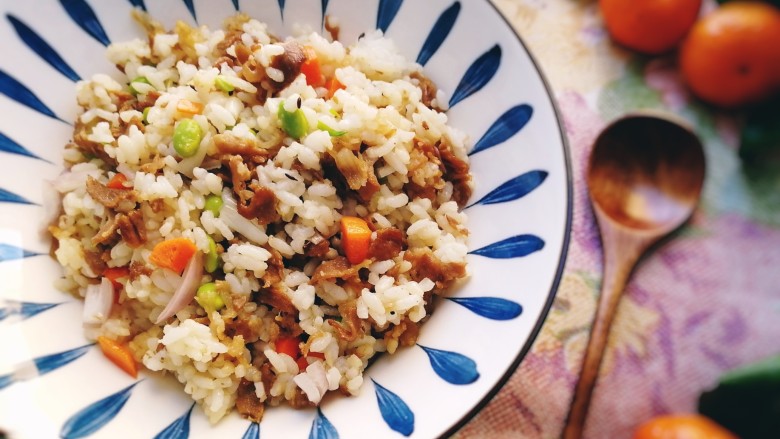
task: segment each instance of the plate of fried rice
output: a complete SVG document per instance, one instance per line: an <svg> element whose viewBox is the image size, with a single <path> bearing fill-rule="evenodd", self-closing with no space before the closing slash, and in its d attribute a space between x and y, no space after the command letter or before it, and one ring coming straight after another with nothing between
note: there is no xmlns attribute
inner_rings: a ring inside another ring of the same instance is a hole
<svg viewBox="0 0 780 439"><path fill-rule="evenodd" d="M446 437L465 423L498 391L526 354L552 303L565 260L571 217L571 184L566 145L549 87L521 40L488 1L321 0L229 1L60 0L5 3L0 31L5 49L0 69L0 271L4 284L0 292L0 432L10 438L153 437L293 438Z"/></svg>

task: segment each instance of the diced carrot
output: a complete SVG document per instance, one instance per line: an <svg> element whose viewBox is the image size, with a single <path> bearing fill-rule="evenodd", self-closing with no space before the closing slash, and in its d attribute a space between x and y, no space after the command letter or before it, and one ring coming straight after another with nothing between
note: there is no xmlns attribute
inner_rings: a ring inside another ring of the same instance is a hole
<svg viewBox="0 0 780 439"><path fill-rule="evenodd" d="M122 284L117 280L123 278L127 278L129 275L129 268L125 266L126 267L111 267L104 269L103 276L107 278L111 281L114 286L115 290L121 288L122 288Z"/></svg>
<svg viewBox="0 0 780 439"><path fill-rule="evenodd" d="M111 339L100 335L97 339L98 344L106 357L120 368L134 378L136 378L138 373L138 366L128 346Z"/></svg>
<svg viewBox="0 0 780 439"><path fill-rule="evenodd" d="M365 260L368 254L372 232L365 220L357 217L343 216L340 223L341 229L341 240L342 248L349 262L353 264L357 264Z"/></svg>
<svg viewBox="0 0 780 439"><path fill-rule="evenodd" d="M305 62L301 66L301 71L306 77L307 84L313 87L321 87L325 85L325 78L321 72L320 64L315 52L311 48L307 47L305 49L306 58Z"/></svg>
<svg viewBox="0 0 780 439"><path fill-rule="evenodd" d="M296 361L296 365L297 363L300 372L302 372L307 368L309 364L306 358L307 357L300 356Z"/></svg>
<svg viewBox="0 0 780 439"><path fill-rule="evenodd" d="M126 189L125 183L128 179L124 174L120 173L116 173L109 181L107 184L107 187L113 189Z"/></svg>
<svg viewBox="0 0 780 439"><path fill-rule="evenodd" d="M334 77L328 79L325 83L325 87L327 91L326 97L330 100L339 89L343 89L346 87L341 83Z"/></svg>
<svg viewBox="0 0 780 439"><path fill-rule="evenodd" d="M197 250L195 244L187 238L180 237L163 241L155 245L149 258L149 261L161 268L167 268L177 273L181 273Z"/></svg>
<svg viewBox="0 0 780 439"><path fill-rule="evenodd" d="M299 339L297 337L285 336L280 336L275 340L276 349L277 353L281 353L289 355L292 359L297 359L300 355Z"/></svg>
<svg viewBox="0 0 780 439"><path fill-rule="evenodd" d="M186 99L182 99L178 101L176 108L178 112L184 114L187 118L197 114L201 114L204 108L204 104L197 102L193 102Z"/></svg>

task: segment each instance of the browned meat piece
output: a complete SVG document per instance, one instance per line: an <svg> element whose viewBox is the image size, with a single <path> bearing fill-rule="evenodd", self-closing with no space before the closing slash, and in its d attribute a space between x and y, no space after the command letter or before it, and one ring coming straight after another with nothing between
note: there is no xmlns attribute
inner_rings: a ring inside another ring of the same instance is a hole
<svg viewBox="0 0 780 439"><path fill-rule="evenodd" d="M243 205L252 194L252 192L247 190L245 182L251 178L251 174L248 169L244 164L241 156L234 155L232 156L228 156L228 166L230 170L230 174L233 192L234 192L238 199L238 205Z"/></svg>
<svg viewBox="0 0 780 439"><path fill-rule="evenodd" d="M419 324L415 323L410 320L405 318L397 325L393 326L393 328L384 334L384 340L388 341L393 339L397 339L400 346L405 347L413 346L417 341L419 334Z"/></svg>
<svg viewBox="0 0 780 439"><path fill-rule="evenodd" d="M97 233L92 237L91 242L95 245L103 244L108 245L112 245L117 237L116 233L118 229L118 223L115 216L109 215L108 219L103 223Z"/></svg>
<svg viewBox="0 0 780 439"><path fill-rule="evenodd" d="M432 101L436 98L437 90L437 86L426 76L421 72L417 71L410 74L410 78L418 80L418 85L422 92L422 103L427 107L433 109L440 110L438 106L433 106Z"/></svg>
<svg viewBox="0 0 780 439"><path fill-rule="evenodd" d="M134 109L136 101L135 97L130 93L121 90L119 91L109 91L110 96L113 104L117 106L118 110L116 111L121 112L129 110Z"/></svg>
<svg viewBox="0 0 780 439"><path fill-rule="evenodd" d="M324 26L325 30L329 33L333 41L338 41L340 34L340 26L332 22L330 15L325 15Z"/></svg>
<svg viewBox="0 0 780 439"><path fill-rule="evenodd" d="M84 251L84 259L87 264L96 275L100 276L107 267L106 262L102 258L101 253L94 251Z"/></svg>
<svg viewBox="0 0 780 439"><path fill-rule="evenodd" d="M426 248L419 248L407 251L404 255L404 259L412 263L412 268L409 273L410 277L414 280L418 282L425 278L435 282L437 291L445 290L456 280L465 276L466 272L464 263L444 263L434 256L430 249Z"/></svg>
<svg viewBox="0 0 780 439"><path fill-rule="evenodd" d="M347 148L343 148L336 153L334 157L336 166L343 176L349 188L353 190L358 190L366 185L368 181L369 166L366 162Z"/></svg>
<svg viewBox="0 0 780 439"><path fill-rule="evenodd" d="M316 234L304 247L305 256L312 258L322 258L326 255L330 248L330 244L329 241L319 234Z"/></svg>
<svg viewBox="0 0 780 439"><path fill-rule="evenodd" d="M297 311L295 307L291 302L288 296L279 288L279 284L275 284L267 288L262 288L257 295L257 301L270 306L284 313L296 313Z"/></svg>
<svg viewBox="0 0 780 439"><path fill-rule="evenodd" d="M157 213L161 212L165 207L165 203L163 199L154 199L149 202L149 206L152 211L152 212Z"/></svg>
<svg viewBox="0 0 780 439"><path fill-rule="evenodd" d="M254 192L247 206L240 202L237 206L237 211L246 218L251 219L256 218L260 224L265 225L272 223L278 220L279 216L277 210L278 201L273 191L266 187L259 187Z"/></svg>
<svg viewBox="0 0 780 439"><path fill-rule="evenodd" d="M410 199L423 198L435 200L437 192L444 188L443 172L444 168L438 151L434 146L425 142L415 139L414 147L410 153L410 162L408 168L408 174L409 182L403 187ZM431 174L430 168L432 163L438 170Z"/></svg>
<svg viewBox="0 0 780 439"><path fill-rule="evenodd" d="M178 42L176 46L184 53L184 61L191 64L197 64L198 55L194 45L204 40L198 28L193 28L185 22L180 20L175 23L174 31L178 36Z"/></svg>
<svg viewBox="0 0 780 439"><path fill-rule="evenodd" d="M357 315L355 301L353 300L339 306L339 312L343 318L341 322L331 319L327 320L328 324L332 326L337 331L339 338L348 342L352 342L363 336L365 332L362 326L362 322Z"/></svg>
<svg viewBox="0 0 780 439"><path fill-rule="evenodd" d="M96 201L100 203L106 207L125 212L131 210L135 205L135 192L131 189L117 189L109 188L102 184L92 177L88 176L86 184L87 193Z"/></svg>
<svg viewBox="0 0 780 439"><path fill-rule="evenodd" d="M262 278L265 287L270 287L282 281L283 277L284 261L281 253L277 250L269 246L263 247L272 255L266 262L268 266L265 273Z"/></svg>
<svg viewBox="0 0 780 439"><path fill-rule="evenodd" d="M236 400L236 408L239 414L254 422L259 422L263 417L265 405L260 401L255 392L255 383L242 378L237 389Z"/></svg>
<svg viewBox="0 0 780 439"><path fill-rule="evenodd" d="M445 178L453 183L453 198L460 207L464 207L468 201L472 194L471 179L469 172L469 164L455 155L450 145L442 141L436 145L443 163L446 169Z"/></svg>
<svg viewBox="0 0 780 439"><path fill-rule="evenodd" d="M405 238L403 232L396 228L381 229L376 231L376 238L371 242L368 255L375 260L380 261L391 259L400 254L405 245Z"/></svg>
<svg viewBox="0 0 780 439"><path fill-rule="evenodd" d="M321 281L335 280L338 279L348 280L351 278L358 278L358 271L370 262L369 260L357 265L353 265L344 257L340 256L330 260L324 261L316 268L311 280L312 284L315 284Z"/></svg>
<svg viewBox="0 0 780 439"><path fill-rule="evenodd" d="M257 139L251 140L236 136L230 133L216 134L213 138L214 143L217 149L221 154L240 155L244 159L253 161L254 163L261 164L266 162L269 156L270 151L264 148Z"/></svg>
<svg viewBox="0 0 780 439"><path fill-rule="evenodd" d="M123 239L131 248L135 248L139 247L145 243L147 238L145 226L143 217L143 213L139 210L135 210L127 214L118 214L116 218L118 225L119 231Z"/></svg>
<svg viewBox="0 0 780 439"><path fill-rule="evenodd" d="M364 202L369 202L374 194L380 190L380 186L377 178L374 171L373 163L369 163L368 179L365 185L358 190L358 193Z"/></svg>
<svg viewBox="0 0 780 439"><path fill-rule="evenodd" d="M136 261L131 261L129 268L129 276L130 280L136 280L139 276L144 275L148 276L152 274L152 270L144 264Z"/></svg>
<svg viewBox="0 0 780 439"><path fill-rule="evenodd" d="M288 401L290 406L295 409L302 409L309 408L317 406L310 401L303 391L297 387L295 393L292 399Z"/></svg>
<svg viewBox="0 0 780 439"><path fill-rule="evenodd" d="M141 165L140 170L145 173L152 174L157 174L160 170L164 168L165 166L164 160L162 156L157 155L150 161Z"/></svg>
<svg viewBox="0 0 780 439"><path fill-rule="evenodd" d="M270 91L277 92L285 88L300 74L301 66L306 60L304 49L300 44L294 41L290 41L283 44L285 51L284 53L275 57L271 61L271 67L278 69L284 74L284 82L278 82L270 80L272 87Z"/></svg>
<svg viewBox="0 0 780 439"><path fill-rule="evenodd" d="M146 108L154 106L156 100L160 97L160 93L156 91L150 91L149 93L139 96L135 104L134 109L138 111L142 111Z"/></svg>
<svg viewBox="0 0 780 439"><path fill-rule="evenodd" d="M261 319L253 315L247 316L249 317L225 319L225 334L230 337L242 336L246 343L253 343L259 340L260 335L263 330L263 323Z"/></svg>
<svg viewBox="0 0 780 439"><path fill-rule="evenodd" d="M91 127L82 123L79 117L77 118L75 124L73 142L82 153L100 158L102 160L107 164L111 166L116 166L117 162L106 153L102 144L88 140L87 137Z"/></svg>

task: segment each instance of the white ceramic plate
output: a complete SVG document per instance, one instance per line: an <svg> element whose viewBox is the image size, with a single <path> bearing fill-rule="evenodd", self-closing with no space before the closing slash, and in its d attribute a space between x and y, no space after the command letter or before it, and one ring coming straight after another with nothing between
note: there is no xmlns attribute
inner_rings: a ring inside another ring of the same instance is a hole
<svg viewBox="0 0 780 439"><path fill-rule="evenodd" d="M550 93L535 63L516 34L488 1L319 0L53 0L4 2L0 28L3 55L0 62L0 305L0 426L11 438L144 437L296 438L433 437L450 434L476 413L510 376L528 350L550 306L561 275L568 242L571 212L571 189L566 145ZM328 397L318 410L269 409L260 426L233 415L212 427L175 381L143 372L137 381L115 368L81 333L80 302L54 289L51 282L60 274L57 264L48 256L49 244L43 230L43 181L59 175L62 147L71 137L76 110L74 80L115 69L103 56L106 43L142 36L129 14L133 6L143 7L169 27L177 19L215 26L238 9L268 23L277 35L288 35L297 23L321 30L324 11L340 20L342 40L350 44L365 31L382 27L408 57L424 65L427 73L450 98L450 123L468 133L476 144L470 159L477 186L468 211L471 233L469 263L473 278L449 300L443 300L423 330L417 346L383 358L370 367L360 397Z"/></svg>

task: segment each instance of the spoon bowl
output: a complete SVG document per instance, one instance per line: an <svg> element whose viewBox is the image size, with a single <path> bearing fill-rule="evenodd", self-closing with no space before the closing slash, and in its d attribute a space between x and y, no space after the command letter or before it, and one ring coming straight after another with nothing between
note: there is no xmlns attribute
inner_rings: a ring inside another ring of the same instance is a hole
<svg viewBox="0 0 780 439"><path fill-rule="evenodd" d="M704 174L705 162L701 143L693 132L668 118L649 115L633 115L618 120L604 130L596 140L590 160L587 181L592 202L610 221L631 229L668 232L676 228L689 217L700 196Z"/></svg>
<svg viewBox="0 0 780 439"><path fill-rule="evenodd" d="M691 130L667 117L647 113L626 116L612 123L596 139L589 164L587 182L594 213L600 229L604 258L604 272L598 306L584 358L580 378L576 386L567 423L563 432L563 439L581 438L593 390L616 309L629 277L640 257L656 242L683 224L693 212L700 196L704 180L705 160L701 142Z"/></svg>

